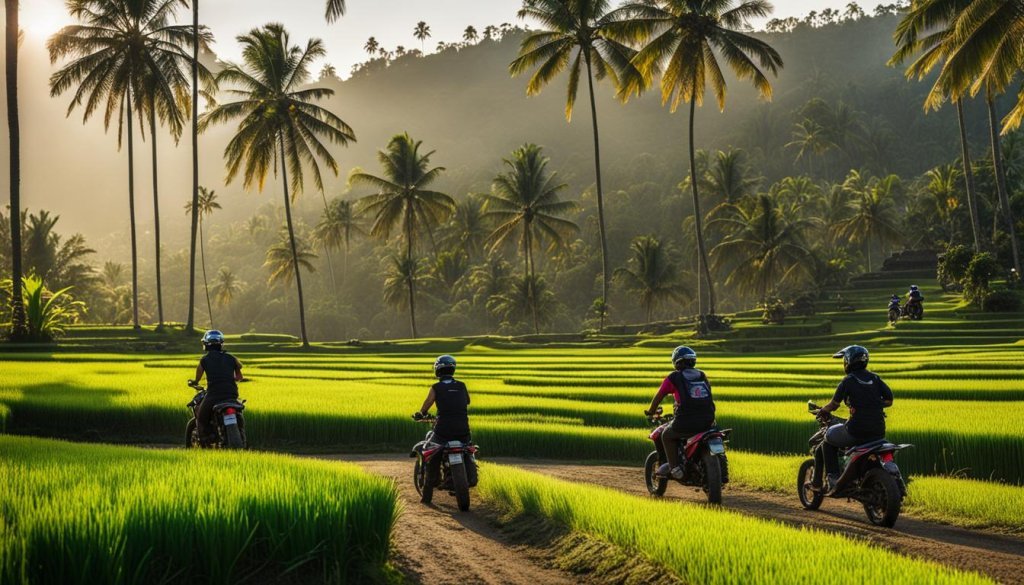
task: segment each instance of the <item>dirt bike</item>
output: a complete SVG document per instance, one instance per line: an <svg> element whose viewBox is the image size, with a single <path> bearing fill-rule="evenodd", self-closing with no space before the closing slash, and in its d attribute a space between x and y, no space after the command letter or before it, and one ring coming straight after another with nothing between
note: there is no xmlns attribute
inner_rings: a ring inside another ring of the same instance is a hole
<svg viewBox="0 0 1024 585"><path fill-rule="evenodd" d="M801 503L806 510L817 510L825 497L855 500L862 504L871 523L880 526L891 527L896 523L907 491L906 484L894 459L896 452L914 446L909 444L894 444L882 439L840 450L842 471L834 490L826 495L821 481L824 477L823 470L817 467L816 460L823 460L824 455L822 451L826 433L830 427L847 421L829 413L823 417L819 407L809 400L807 409L818 418L820 428L809 440L813 457L803 462L798 472L797 489Z"/></svg>
<svg viewBox="0 0 1024 585"><path fill-rule="evenodd" d="M454 440L441 444L433 441L434 432L432 428L423 440L417 443L410 453L410 457L415 459L413 474L414 486L425 502L430 503L435 487L444 490L455 496L460 511L468 511L470 507L470 479L467 464L475 466L475 456L479 449L477 445ZM436 457L441 457L441 466L435 485L428 485L428 464ZM413 419L420 423L432 424L437 421L433 416Z"/></svg>
<svg viewBox="0 0 1024 585"><path fill-rule="evenodd" d="M709 503L721 504L722 485L728 483L728 468L724 445L733 429L721 429L713 428L698 434L679 444L679 459L684 471L683 479L677 479L659 475L658 471L661 465L667 462L665 450L661 440L662 433L671 425L675 415L664 415L660 407L648 418L648 422L656 428L648 435L655 445L655 450L648 455L645 462L645 481L649 494L660 497L665 493L669 481L676 481L684 486L697 487L706 493Z"/></svg>
<svg viewBox="0 0 1024 585"><path fill-rule="evenodd" d="M909 301L903 306L902 316L903 316L911 320L921 320L923 317L923 301Z"/></svg>
<svg viewBox="0 0 1024 585"><path fill-rule="evenodd" d="M217 431L217 438L215 442L204 446L200 439L196 421L197 411L207 394L206 389L189 379L188 386L198 392L187 406L192 413L193 417L188 423L186 429L185 448L204 448L243 449L247 448L244 420L243 413L245 400L227 399L213 406L213 422Z"/></svg>
<svg viewBox="0 0 1024 585"><path fill-rule="evenodd" d="M898 301L891 301L888 307L888 320L890 324L894 324L902 317L903 309Z"/></svg>

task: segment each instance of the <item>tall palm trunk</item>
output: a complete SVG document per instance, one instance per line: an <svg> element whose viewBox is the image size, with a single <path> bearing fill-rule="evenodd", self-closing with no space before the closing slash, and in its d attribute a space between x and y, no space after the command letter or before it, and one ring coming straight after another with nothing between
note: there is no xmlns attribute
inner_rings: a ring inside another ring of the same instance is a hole
<svg viewBox="0 0 1024 585"><path fill-rule="evenodd" d="M694 134L696 103L696 89L695 87L690 97L689 146L690 168L690 178L694 210L696 236L699 255L699 268L707 282L708 294L708 314L715 315L715 297L714 290L703 233L702 222L702 216L697 185Z"/></svg>
<svg viewBox="0 0 1024 585"><path fill-rule="evenodd" d="M306 330L304 301L301 277L301 268L299 262L292 218L287 172L286 153L284 146L283 135L280 135L279 140L285 209L287 226L295 271L298 299L302 348L310 347Z"/></svg>
<svg viewBox="0 0 1024 585"><path fill-rule="evenodd" d="M599 331L603 331L604 322L607 310L607 301L610 277L607 239L604 212L599 132L590 55L588 51L584 50L592 115L592 120L594 141L597 203L602 256L602 303L605 309L601 310Z"/></svg>
<svg viewBox="0 0 1024 585"><path fill-rule="evenodd" d="M406 257L408 264L409 273L407 279L407 283L409 298L411 331L413 340L418 337L415 315L415 273L416 273L413 256L413 215L414 211L411 204L406 204L405 233L407 249L407 253Z"/></svg>
<svg viewBox="0 0 1024 585"><path fill-rule="evenodd" d="M188 306L186 331L193 331L194 327L196 242L197 238L199 209L199 172L198 149L198 66L199 44L199 0L192 0L193 28L193 59L191 64L192 82L192 127L191 131L192 149L192 206L190 240L189 285Z"/></svg>
<svg viewBox="0 0 1024 585"><path fill-rule="evenodd" d="M212 312L212 305L210 299L206 266L205 259L205 247L204 224L202 216L200 216L199 225L199 238L201 265L206 300L208 308L209 325L211 329L214 328L214 322Z"/></svg>
<svg viewBox="0 0 1024 585"><path fill-rule="evenodd" d="M134 144L133 129L132 97L130 90L126 97L127 129L128 167L130 226L132 277L133 315L133 328L139 329L138 286L137 244L134 187L134 157L133 148Z"/></svg>
<svg viewBox="0 0 1024 585"><path fill-rule="evenodd" d="M1003 163L999 130L1000 126L995 107L994 99L990 92L986 92L986 97L990 128L992 155L998 195L1010 240L1014 266L1018 274L1021 274L1021 265L1013 214L1007 192L1005 170Z"/></svg>
<svg viewBox="0 0 1024 585"><path fill-rule="evenodd" d="M17 87L18 71L19 2L15 0L5 0L6 23L5 38L5 63L7 102L7 116L9 129L10 199L10 217L12 264L12 293L11 300L12 322L11 339L16 340L25 339L28 335L22 289L22 234L20 200L20 130Z"/></svg>
<svg viewBox="0 0 1024 585"><path fill-rule="evenodd" d="M525 255L527 272L526 275L527 295L532 314L535 334L539 334L539 323L535 291L535 266L533 256L532 233L531 229L532 224L528 221L524 226Z"/></svg>
<svg viewBox="0 0 1024 585"><path fill-rule="evenodd" d="M332 292L337 292L337 284L335 276L335 272L329 246L325 244L324 246L324 250L330 275L332 288ZM329 217L329 207L324 193L321 189L321 194L324 205L325 217Z"/></svg>
<svg viewBox="0 0 1024 585"><path fill-rule="evenodd" d="M970 155L962 100L957 100L956 105L961 141L965 183L974 242L974 249L976 253L981 251L980 229L973 171Z"/></svg>
<svg viewBox="0 0 1024 585"><path fill-rule="evenodd" d="M158 316L158 328L164 328L164 318L162 298L161 256L160 221L158 187L158 169L157 128L154 98L150 96L150 136L152 144L152 169L154 213L155 253L156 283L156 292Z"/></svg>

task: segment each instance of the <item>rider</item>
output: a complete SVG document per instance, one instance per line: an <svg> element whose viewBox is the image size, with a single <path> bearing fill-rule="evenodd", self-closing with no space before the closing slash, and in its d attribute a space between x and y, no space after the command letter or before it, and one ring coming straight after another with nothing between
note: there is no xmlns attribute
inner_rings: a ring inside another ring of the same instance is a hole
<svg viewBox="0 0 1024 585"><path fill-rule="evenodd" d="M828 481L826 493L833 492L840 475L839 462L839 448L854 446L885 438L885 418L884 409L893 405L893 395L891 389L878 375L867 370L869 351L860 345L851 345L836 352L832 358L844 359L844 369L847 374L838 386L831 402L821 408L818 416L823 418L837 409L843 401L849 406L850 418L845 424L832 425L827 431L823 448L824 464Z"/></svg>
<svg viewBox="0 0 1024 585"><path fill-rule="evenodd" d="M427 416L429 410L436 402L437 413L430 442L442 444L455 440L465 443L471 442L468 414L470 398L466 384L455 379L456 361L452 355L442 355L437 358L433 366L435 376L440 380L432 386L420 410L413 414L413 419L420 420ZM430 503L442 461L441 456L435 456L427 464L427 475L421 499L422 503ZM473 457L465 457L465 462L469 486L475 486L477 482L477 470Z"/></svg>
<svg viewBox="0 0 1024 585"><path fill-rule="evenodd" d="M237 382L243 380L241 363L237 358L223 350L224 336L220 330L209 330L202 336L202 343L206 353L199 361L193 383L197 385L204 375L208 377L207 393L196 413L196 422L201 444L207 445L216 439L216 432L211 423L214 406L219 403L238 399L238 391Z"/></svg>
<svg viewBox="0 0 1024 585"><path fill-rule="evenodd" d="M915 304L917 305L921 305L923 301L923 295L919 289L917 285L911 285L907 294L907 307Z"/></svg>
<svg viewBox="0 0 1024 585"><path fill-rule="evenodd" d="M667 462L660 467L657 473L662 476L670 475L676 479L683 479L684 471L678 459L678 448L679 442L711 428L715 423L715 406L712 396L710 383L704 372L695 368L697 355L692 349L686 346L680 346L673 349L672 360L675 370L666 377L645 413L649 417L654 414L658 406L667 395L672 394L675 400L675 417L672 423L661 435L667 458Z"/></svg>
<svg viewBox="0 0 1024 585"><path fill-rule="evenodd" d="M891 296L889 306L888 305L889 310L895 309L900 311L900 304L901 300L898 295L895 294Z"/></svg>

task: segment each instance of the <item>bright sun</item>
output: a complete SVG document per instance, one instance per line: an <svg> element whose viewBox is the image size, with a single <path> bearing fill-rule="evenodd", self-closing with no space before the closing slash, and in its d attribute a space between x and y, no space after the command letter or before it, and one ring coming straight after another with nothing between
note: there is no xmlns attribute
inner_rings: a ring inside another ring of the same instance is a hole
<svg viewBox="0 0 1024 585"><path fill-rule="evenodd" d="M38 2L22 3L22 8L19 18L21 26L29 36L46 38L53 34L71 21L61 2L54 2L44 1Z"/></svg>

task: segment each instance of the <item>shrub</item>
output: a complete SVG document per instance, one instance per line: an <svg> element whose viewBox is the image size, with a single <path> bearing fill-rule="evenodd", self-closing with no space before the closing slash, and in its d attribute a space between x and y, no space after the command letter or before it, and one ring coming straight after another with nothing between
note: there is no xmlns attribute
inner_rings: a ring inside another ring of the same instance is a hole
<svg viewBox="0 0 1024 585"><path fill-rule="evenodd" d="M1010 312L1019 311L1024 304L1024 300L1019 292L1008 290L990 291L981 301L981 306L985 311L996 312Z"/></svg>
<svg viewBox="0 0 1024 585"><path fill-rule="evenodd" d="M991 292L990 283L991 279L1002 271L1002 267L990 253L984 252L975 255L968 264L966 272L962 280L964 297L970 303L981 305L986 297Z"/></svg>
<svg viewBox="0 0 1024 585"><path fill-rule="evenodd" d="M761 321L765 324L770 324L783 325L785 321L787 310L785 304L778 298L764 301L764 309Z"/></svg>
<svg viewBox="0 0 1024 585"><path fill-rule="evenodd" d="M972 260L972 252L966 247L962 245L955 245L948 248L944 254L940 257L938 265L938 279L944 290L948 290L952 288L958 288L967 273L968 267Z"/></svg>
<svg viewBox="0 0 1024 585"><path fill-rule="evenodd" d="M796 297L789 305L787 309L787 314L795 316L812 316L816 314L816 295L810 292L806 292Z"/></svg>

